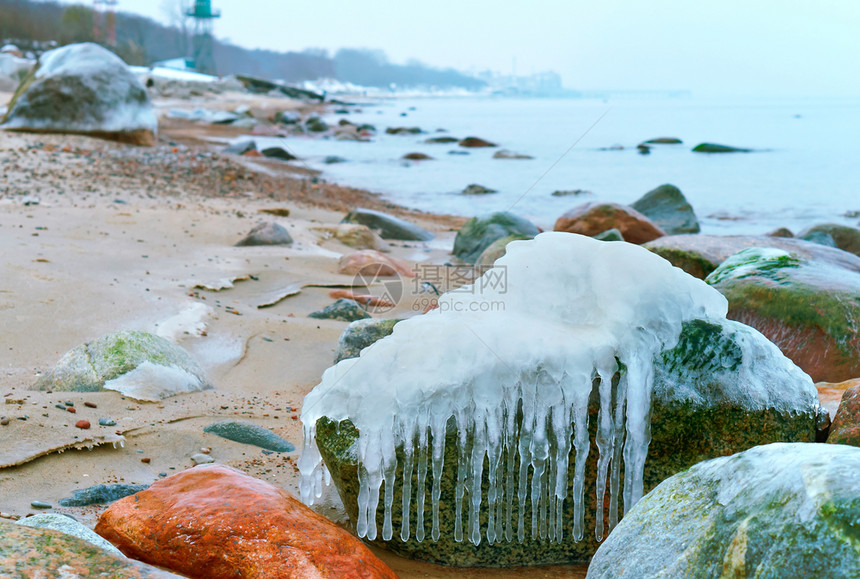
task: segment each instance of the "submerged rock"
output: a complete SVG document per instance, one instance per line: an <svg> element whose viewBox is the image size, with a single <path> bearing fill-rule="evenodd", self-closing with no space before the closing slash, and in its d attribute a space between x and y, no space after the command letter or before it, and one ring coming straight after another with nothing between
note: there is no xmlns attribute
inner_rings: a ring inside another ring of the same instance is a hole
<svg viewBox="0 0 860 579"><path fill-rule="evenodd" d="M402 320L398 319L375 319L371 318L358 320L350 323L339 338L334 359L335 364L345 359L358 357L362 350L379 340L391 334L396 324Z"/></svg>
<svg viewBox="0 0 860 579"><path fill-rule="evenodd" d="M483 195L497 193L497 190L491 189L479 184L469 184L460 194L467 195Z"/></svg>
<svg viewBox="0 0 860 579"><path fill-rule="evenodd" d="M403 160L419 161L430 160L434 158L424 153L418 152L411 152L413 153L408 153L403 156Z"/></svg>
<svg viewBox="0 0 860 579"><path fill-rule="evenodd" d="M742 453L701 463L665 481L635 506L613 532L591 561L587 577L591 579L610 578L653 579L667 577L709 578L714 577L860 577L856 530L860 514L860 449L845 446L808 444L771 444L753 448Z"/></svg>
<svg viewBox="0 0 860 579"><path fill-rule="evenodd" d="M678 188L670 184L664 184L647 193L630 206L653 221L669 235L689 233L696 233L700 232L700 226L692 207Z"/></svg>
<svg viewBox="0 0 860 579"><path fill-rule="evenodd" d="M61 499L57 502L62 506L67 507L78 507L96 504L101 504L110 503L125 497L129 496L146 489L149 485L117 484L99 484L83 489L78 489L72 492L72 497Z"/></svg>
<svg viewBox="0 0 860 579"><path fill-rule="evenodd" d="M580 234L587 236L593 236L612 228L618 229L622 234L625 240L633 244L641 244L655 239L664 236L665 232L654 222L638 211L630 207L614 203L586 203L572 209L560 217L555 223L554 230Z"/></svg>
<svg viewBox="0 0 860 579"><path fill-rule="evenodd" d="M424 141L427 144L446 144L455 143L459 141L459 139L454 137L448 136L440 136L438 137L433 137L429 138Z"/></svg>
<svg viewBox="0 0 860 579"><path fill-rule="evenodd" d="M156 401L182 393L211 389L211 385L202 370L188 352L179 346L161 337L144 332L122 330L78 346L65 354L52 371L39 379L33 389L39 390L93 392L113 390L137 400Z"/></svg>
<svg viewBox="0 0 860 579"><path fill-rule="evenodd" d="M649 145L658 144L682 144L683 142L681 139L673 137L659 137L644 141L643 144Z"/></svg>
<svg viewBox="0 0 860 579"><path fill-rule="evenodd" d="M52 529L83 540L95 546L119 557L124 557L122 553L107 541L74 519L68 516L56 513L42 513L31 517L27 517L17 522L18 524L37 529Z"/></svg>
<svg viewBox="0 0 860 579"><path fill-rule="evenodd" d="M860 256L860 229L853 227L835 224L821 224L806 229L798 233L797 237L809 241L838 248L858 256ZM821 237L826 237L830 241L822 243Z"/></svg>
<svg viewBox="0 0 860 579"><path fill-rule="evenodd" d="M464 224L457 234L452 251L453 255L468 263L475 263L481 254L491 245L498 240L514 235L530 238L536 236L539 232L538 228L528 220L508 212L499 212L473 218Z"/></svg>
<svg viewBox="0 0 860 579"><path fill-rule="evenodd" d="M210 425L204 428L204 432L213 434L232 441L250 445L277 452L290 452L296 449L294 445L276 434L270 430L250 422L238 420L224 420Z"/></svg>
<svg viewBox="0 0 860 579"><path fill-rule="evenodd" d="M355 208L340 223L355 223L364 225L379 233L383 239L391 239L411 241L428 241L436 237L433 233L404 220L375 210Z"/></svg>
<svg viewBox="0 0 860 579"><path fill-rule="evenodd" d="M511 151L503 149L494 153L493 157L494 159L513 160L526 160L535 159L532 156Z"/></svg>
<svg viewBox="0 0 860 579"><path fill-rule="evenodd" d="M312 312L308 317L318 319L328 319L347 322L352 322L371 317L358 303L350 299L339 299L332 304L318 311Z"/></svg>
<svg viewBox="0 0 860 579"><path fill-rule="evenodd" d="M329 370L304 402L305 447L300 462L303 499L312 500L323 480L318 458L324 461L358 533L403 556L451 565L512 566L587 561L616 519L622 496L625 509L662 480L700 461L771 441L814 441L821 409L811 380L755 330L724 318L726 301L712 289L635 246L549 232L527 242L514 243L498 265L507 269L508 285L472 293L450 292L440 298L439 313L407 319L358 359L345 360ZM467 306L500 303L506 306L495 310ZM636 336L628 351L623 345L626 335ZM649 433L650 441L636 437L640 429ZM620 486L623 454L624 488Z"/></svg>
<svg viewBox="0 0 860 579"><path fill-rule="evenodd" d="M753 149L735 147L718 144L708 143L701 143L692 149L693 152L706 153L746 153L753 152Z"/></svg>
<svg viewBox="0 0 860 579"><path fill-rule="evenodd" d="M266 222L257 225L241 240L236 245L237 247L246 246L292 245L293 240L286 228L274 222Z"/></svg>
<svg viewBox="0 0 860 579"><path fill-rule="evenodd" d="M154 144L157 128L157 121L145 88L119 57L97 44L86 43L69 45L46 52L41 57L38 65L17 89L3 122L4 128L34 132L80 133L146 145Z"/></svg>
<svg viewBox="0 0 860 579"><path fill-rule="evenodd" d="M423 133L419 127L388 127L385 132L391 135L416 135Z"/></svg>
<svg viewBox="0 0 860 579"><path fill-rule="evenodd" d="M459 146L469 148L495 147L499 146L493 143L477 137L471 137L471 136L463 139L458 142Z"/></svg>
<svg viewBox="0 0 860 579"><path fill-rule="evenodd" d="M857 330L860 325L860 274L822 261L813 261L779 249L748 248L730 257L704 280L720 291L729 301L729 317L756 328L775 343L790 358L816 381L840 382L860 375L860 335Z"/></svg>
<svg viewBox="0 0 860 579"><path fill-rule="evenodd" d="M275 577L285 579L304 579L314 577L343 577L396 579L396 575L364 545L346 531L306 507L284 490L228 467L216 465L197 467L153 483L149 489L113 505L100 516L95 531L116 545L129 556L192 577L223 579L235 577Z"/></svg>
<svg viewBox="0 0 860 579"><path fill-rule="evenodd" d="M106 551L87 541L60 531L51 529L31 528L24 525L0 521L0 552L3 558L3 570L10 577L34 578L39 577L108 577L120 579L159 579L174 578L178 576Z"/></svg>
<svg viewBox="0 0 860 579"><path fill-rule="evenodd" d="M785 250L804 258L827 263L860 273L860 259L844 252L802 240L768 236L729 236L696 234L698 235L680 235L666 236L644 244L646 248L697 278L704 279L729 257L744 249L752 247L767 247Z"/></svg>
<svg viewBox="0 0 860 579"><path fill-rule="evenodd" d="M295 160L298 158L282 146L272 146L261 150L261 152L264 157L277 159L285 161L290 161Z"/></svg>

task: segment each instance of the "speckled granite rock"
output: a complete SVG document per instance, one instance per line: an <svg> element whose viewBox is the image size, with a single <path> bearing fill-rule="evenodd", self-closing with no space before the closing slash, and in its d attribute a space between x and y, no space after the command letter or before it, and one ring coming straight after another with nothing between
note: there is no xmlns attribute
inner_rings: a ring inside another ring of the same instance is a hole
<svg viewBox="0 0 860 579"><path fill-rule="evenodd" d="M706 459L738 452L759 444L777 441L813 441L821 411L812 381L757 332L736 322L724 321L721 325L700 320L686 323L679 344L656 360L651 429L652 438L644 471L646 492L668 477ZM591 447L586 465L586 536L580 543L572 541L570 523L573 519L573 501L570 494L564 504L565 538L560 544L537 539L490 544L485 540L476 546L467 541L455 542L453 529L458 446L456 425L449 419L440 500L440 540L430 540L431 475L426 477L425 538L419 543L412 532L408 541L400 541L402 492L399 485L395 486L392 519L396 536L390 541L376 540L377 544L406 557L449 565L500 567L588 561L599 545L595 538L595 477L598 452L595 441L598 403L596 385L590 403ZM324 418L317 422L317 444L352 521L357 518L358 468L355 449L358 433L349 420L337 423ZM756 400L744 395L745 386L753 382L766 388L768 400ZM399 452L396 480L402 479L403 454ZM529 500L525 506L525 521L531 521L531 504ZM482 505L482 521L487 522L486 499ZM413 472L412 488L418 488L417 473ZM382 508L377 512L377 525L382 526ZM572 451L569 478L573 481L573 455ZM778 360L773 364L762 364L760 360ZM796 392L795 397L786 400L787 392ZM484 478L484 494L490 487ZM416 520L413 501L412 521ZM513 531L516 537L516 518Z"/></svg>
<svg viewBox="0 0 860 579"><path fill-rule="evenodd" d="M587 574L587 579L652 579L674 577L697 579L720 577L791 577L840 578L860 576L856 525L860 519L860 449L837 445L801 444L772 444L754 448L742 453L701 463L665 481L640 501L619 525L594 556Z"/></svg>
<svg viewBox="0 0 860 579"><path fill-rule="evenodd" d="M135 561L111 554L85 540L51 529L37 529L18 524L0 521L0 571L7 577L37 578L60 577L109 577L113 579L162 579L180 577L175 575Z"/></svg>
<svg viewBox="0 0 860 579"><path fill-rule="evenodd" d="M282 226L273 222L265 222L256 226L241 240L235 245L238 247L247 246L291 245L293 240L288 231Z"/></svg>
<svg viewBox="0 0 860 579"><path fill-rule="evenodd" d="M277 452L290 452L296 449L294 445L266 428L250 422L239 420L224 420L210 425L204 428L204 432L213 434L232 441L256 446L265 449Z"/></svg>
<svg viewBox="0 0 860 579"><path fill-rule="evenodd" d="M354 300L343 298L318 311L309 314L309 318L322 319L328 319L349 322L368 318L372 317Z"/></svg>
<svg viewBox="0 0 860 579"><path fill-rule="evenodd" d="M64 533L84 540L108 552L120 557L124 557L124 555L110 543L95 533L90 529L79 523L73 518L57 513L41 513L34 516L21 519L17 524L39 529L50 529Z"/></svg>

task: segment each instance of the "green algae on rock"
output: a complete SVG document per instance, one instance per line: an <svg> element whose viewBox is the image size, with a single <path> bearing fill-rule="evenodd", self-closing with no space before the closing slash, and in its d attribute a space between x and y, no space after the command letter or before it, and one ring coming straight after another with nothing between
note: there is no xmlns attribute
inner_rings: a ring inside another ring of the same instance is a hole
<svg viewBox="0 0 860 579"><path fill-rule="evenodd" d="M498 240L514 235L531 239L540 232L534 224L523 218L508 212L497 212L492 214L473 218L464 224L457 234L452 253L463 261L474 264L484 250Z"/></svg>
<svg viewBox="0 0 860 579"><path fill-rule="evenodd" d="M87 392L114 390L138 400L155 401L181 393L203 390L212 388L203 371L189 353L179 346L161 337L146 332L121 330L75 347L63 356L52 371L39 379L34 388L40 390Z"/></svg>
<svg viewBox="0 0 860 579"><path fill-rule="evenodd" d="M839 578L860 576L857 528L860 512L860 449L839 445L805 444L772 444L756 447L736 455L703 462L666 480L639 502L625 517L592 559L587 577L591 579L616 578L652 579L667 577L711 578L716 577L796 577Z"/></svg>
<svg viewBox="0 0 860 579"><path fill-rule="evenodd" d="M706 281L725 295L729 302L729 317L754 327L776 343L784 353L817 381L840 382L860 375L860 274L827 263L801 258L796 254L773 248L748 248L729 258L707 277Z"/></svg>

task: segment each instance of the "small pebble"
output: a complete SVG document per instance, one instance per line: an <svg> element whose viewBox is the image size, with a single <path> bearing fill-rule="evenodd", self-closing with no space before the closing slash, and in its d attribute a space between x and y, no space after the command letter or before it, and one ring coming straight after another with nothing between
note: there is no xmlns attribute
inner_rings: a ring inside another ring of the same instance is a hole
<svg viewBox="0 0 860 579"><path fill-rule="evenodd" d="M64 410L66 409L66 406L62 404L58 403L59 404L55 404L55 407L59 409Z"/></svg>
<svg viewBox="0 0 860 579"><path fill-rule="evenodd" d="M4 425L2 426L8 425L10 421L9 418L5 417L1 417L3 418L0 418L0 425Z"/></svg>
<svg viewBox="0 0 860 579"><path fill-rule="evenodd" d="M206 464L215 462L215 459L208 455L204 454L196 454L191 456L191 460L196 464L194 465Z"/></svg>
<svg viewBox="0 0 860 579"><path fill-rule="evenodd" d="M100 418L98 422L100 426L115 426L116 424L117 423L113 420L108 418Z"/></svg>
<svg viewBox="0 0 860 579"><path fill-rule="evenodd" d="M88 420L80 420L75 423L75 427L82 429L88 429L92 426Z"/></svg>
<svg viewBox="0 0 860 579"><path fill-rule="evenodd" d="M74 402L72 401L65 401L64 404L69 407L73 407L74 406Z"/></svg>
<svg viewBox="0 0 860 579"><path fill-rule="evenodd" d="M89 408L97 408L97 406L95 403L89 402L84 402L84 406L88 407Z"/></svg>
<svg viewBox="0 0 860 579"><path fill-rule="evenodd" d="M157 475L160 477L167 477L168 475L168 473L164 472L162 472Z"/></svg>
<svg viewBox="0 0 860 579"><path fill-rule="evenodd" d="M152 460L148 457L143 457L145 458L141 458L141 462L147 464L149 464L151 461Z"/></svg>
<svg viewBox="0 0 860 579"><path fill-rule="evenodd" d="M37 509L48 509L52 508L52 505L48 503L41 501L35 500L30 503L31 507Z"/></svg>
<svg viewBox="0 0 860 579"><path fill-rule="evenodd" d="M67 407L66 410L71 413L76 413L76 408L74 407Z"/></svg>

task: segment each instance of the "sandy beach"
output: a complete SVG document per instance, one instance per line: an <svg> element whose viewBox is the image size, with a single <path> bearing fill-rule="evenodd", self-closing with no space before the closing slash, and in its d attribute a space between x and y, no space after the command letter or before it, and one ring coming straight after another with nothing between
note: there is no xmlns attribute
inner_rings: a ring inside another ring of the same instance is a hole
<svg viewBox="0 0 860 579"><path fill-rule="evenodd" d="M10 419L0 430L0 516L14 519L34 512L31 501L42 501L92 527L105 507L59 507L56 502L78 489L101 483L145 484L194 466L189 457L205 449L215 460L298 494L297 459L301 445L301 401L332 363L336 342L346 322L310 319L307 315L331 303L331 287L352 287L353 277L336 273L340 256L355 251L327 235L323 228L337 224L348 210L356 206L385 210L437 233L433 242L390 242L391 255L416 263L445 264L461 217L415 213L395 206L367 192L328 184L300 164L219 154L221 143L240 134L237 129L162 118L158 145L147 149L79 136L0 132L2 171L0 206L0 244L4 248L0 289L0 325L3 329L0 415ZM119 329L146 330L176 341L199 360L216 388L152 403L139 402L114 393L54 393L33 391L33 385L68 349ZM581 577L583 567L493 570L446 568L405 560L377 549L376 553L402 577ZM203 428L218 419L239 417L265 427L297 445L294 453L268 453L203 432ZM256 224L272 220L287 228L295 243L288 247L234 247ZM299 106L291 101L236 93L205 104L228 109L247 103L259 117L269 109ZM420 297L414 287L386 317L415 315ZM334 492L319 510L345 527L349 524ZM166 99L155 103L160 110L201 104ZM74 428L81 418L92 422L91 430ZM115 426L98 426L103 417L117 422ZM72 402L75 413L59 408Z"/></svg>

